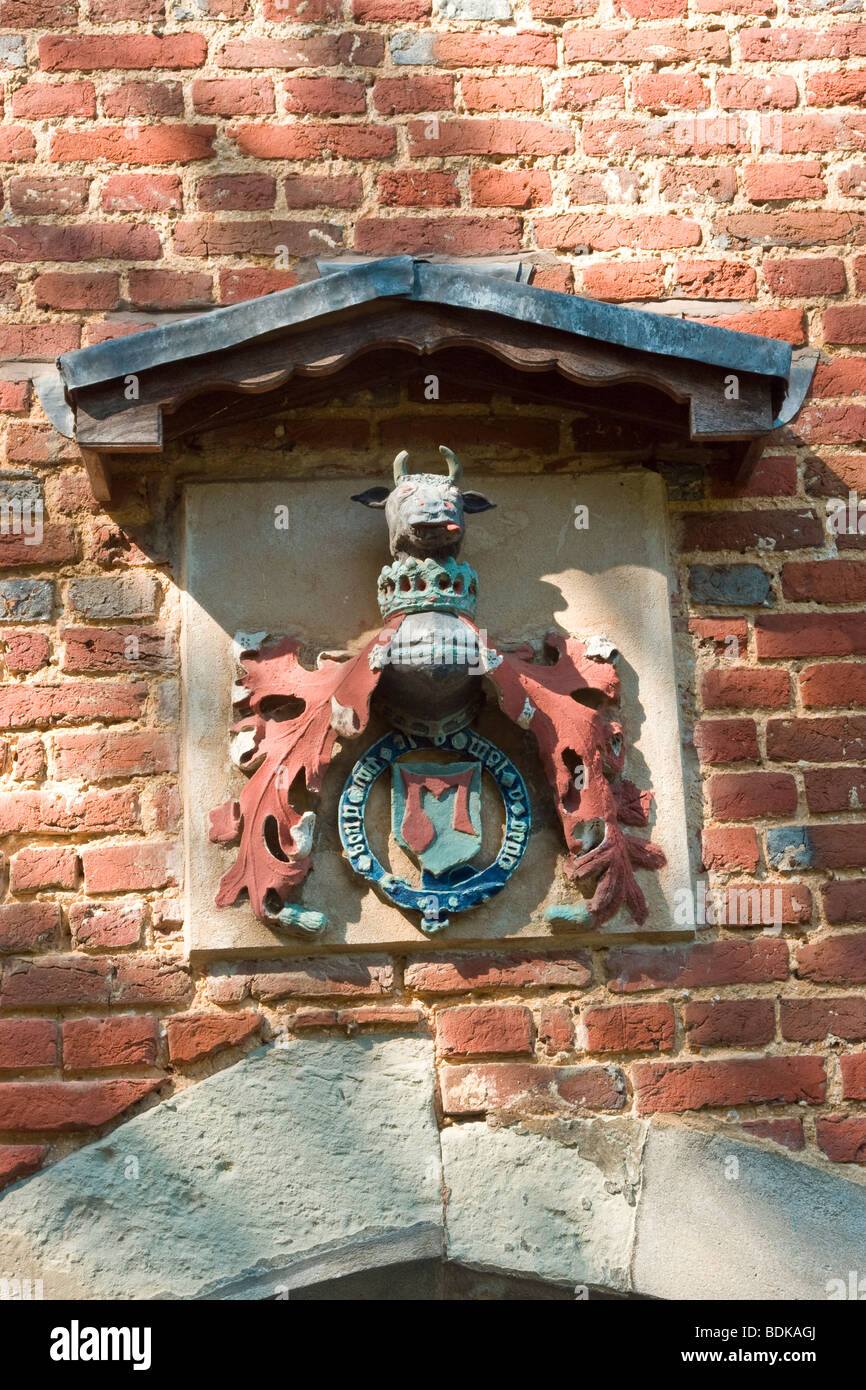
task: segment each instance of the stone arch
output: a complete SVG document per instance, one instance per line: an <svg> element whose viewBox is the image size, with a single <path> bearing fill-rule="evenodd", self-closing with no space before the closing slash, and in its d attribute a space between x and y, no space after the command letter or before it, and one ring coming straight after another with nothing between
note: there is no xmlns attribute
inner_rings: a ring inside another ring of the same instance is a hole
<svg viewBox="0 0 866 1390"><path fill-rule="evenodd" d="M566 1290L602 1290L611 1295L685 1299L825 1299L862 1259L866 1230L866 1193L862 1184L778 1149L683 1125L633 1118L540 1117L493 1125L477 1117L439 1131L435 1120L433 1045L425 1039L372 1037L275 1042L122 1125L111 1134L9 1190L0 1201L0 1270L6 1278L42 1279L46 1298L263 1299L366 1271L446 1258L457 1267Z"/></svg>

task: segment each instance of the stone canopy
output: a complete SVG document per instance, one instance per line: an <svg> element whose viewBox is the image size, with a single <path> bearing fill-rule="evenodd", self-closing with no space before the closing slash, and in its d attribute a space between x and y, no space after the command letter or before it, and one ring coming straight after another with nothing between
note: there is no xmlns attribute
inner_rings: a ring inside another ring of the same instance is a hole
<svg viewBox="0 0 866 1390"><path fill-rule="evenodd" d="M741 474L751 468L770 434L795 418L810 385L816 354L794 354L788 343L534 287L522 281L523 263L483 267L433 263L399 256L360 263L321 263L319 280L60 356L56 371L36 381L41 401L55 428L79 444L96 497L109 501L111 454L161 453L166 444L207 426L227 425L297 404L311 405L374 377L402 380L425 358L463 383L531 386L536 398L637 421L647 429L699 443L733 445L733 465Z"/></svg>

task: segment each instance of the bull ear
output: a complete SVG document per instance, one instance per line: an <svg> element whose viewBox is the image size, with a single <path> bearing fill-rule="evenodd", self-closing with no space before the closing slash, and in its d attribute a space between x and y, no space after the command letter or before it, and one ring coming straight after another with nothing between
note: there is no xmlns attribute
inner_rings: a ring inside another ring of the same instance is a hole
<svg viewBox="0 0 866 1390"><path fill-rule="evenodd" d="M492 503L485 495L474 491L464 491L462 495L463 501L464 511L468 513L478 513L495 507L496 504Z"/></svg>
<svg viewBox="0 0 866 1390"><path fill-rule="evenodd" d="M379 509L384 509L389 493L389 488L382 486L378 486L368 489L360 494L352 495L351 500L358 502L368 507Z"/></svg>

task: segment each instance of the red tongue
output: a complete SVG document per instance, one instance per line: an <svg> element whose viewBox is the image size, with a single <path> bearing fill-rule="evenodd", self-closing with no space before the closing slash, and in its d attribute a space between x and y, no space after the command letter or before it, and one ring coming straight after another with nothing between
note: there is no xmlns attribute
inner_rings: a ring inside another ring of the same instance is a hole
<svg viewBox="0 0 866 1390"><path fill-rule="evenodd" d="M450 532L460 532L460 527L455 523L446 523L446 530Z"/></svg>

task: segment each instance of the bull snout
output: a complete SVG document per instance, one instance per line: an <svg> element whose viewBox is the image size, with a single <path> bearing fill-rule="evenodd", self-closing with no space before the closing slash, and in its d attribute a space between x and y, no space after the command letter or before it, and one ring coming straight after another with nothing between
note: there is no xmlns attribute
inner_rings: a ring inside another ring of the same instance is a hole
<svg viewBox="0 0 866 1390"><path fill-rule="evenodd" d="M457 507L449 502L430 501L413 508L408 519L410 527L421 532L434 530L445 532L453 536L462 535L463 528Z"/></svg>

